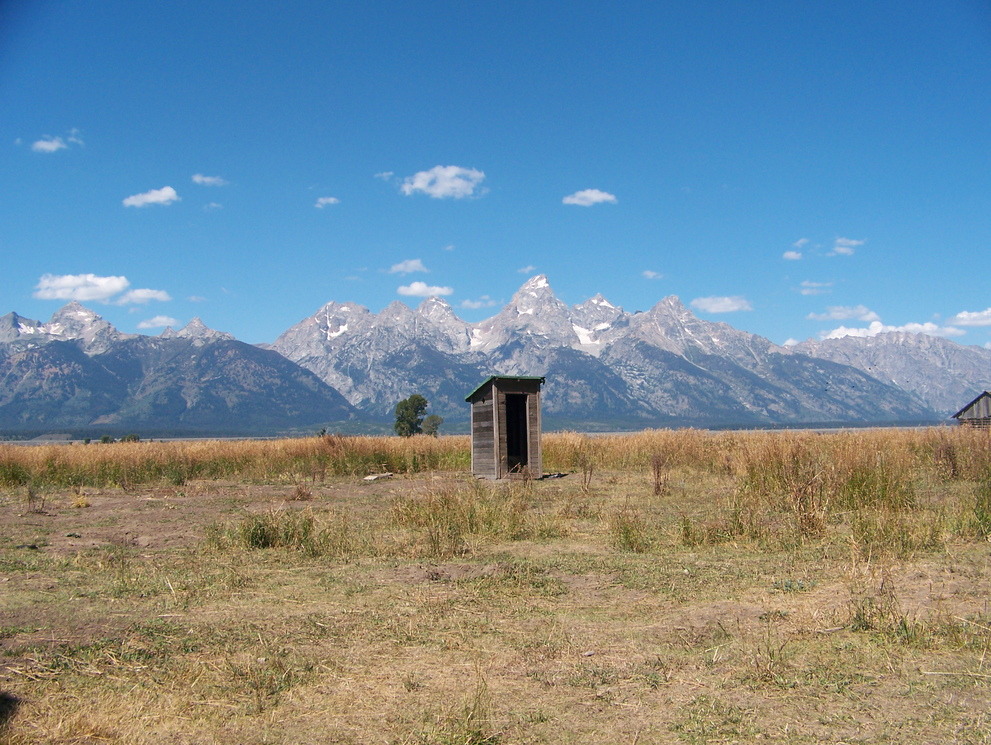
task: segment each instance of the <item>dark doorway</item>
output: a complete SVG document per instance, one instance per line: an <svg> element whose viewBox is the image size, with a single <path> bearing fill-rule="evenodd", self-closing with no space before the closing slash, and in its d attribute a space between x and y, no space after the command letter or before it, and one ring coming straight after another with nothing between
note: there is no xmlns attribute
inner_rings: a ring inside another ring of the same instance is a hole
<svg viewBox="0 0 991 745"><path fill-rule="evenodd" d="M528 439L527 394L506 394L506 427L508 466L510 472L519 471L528 466Z"/></svg>

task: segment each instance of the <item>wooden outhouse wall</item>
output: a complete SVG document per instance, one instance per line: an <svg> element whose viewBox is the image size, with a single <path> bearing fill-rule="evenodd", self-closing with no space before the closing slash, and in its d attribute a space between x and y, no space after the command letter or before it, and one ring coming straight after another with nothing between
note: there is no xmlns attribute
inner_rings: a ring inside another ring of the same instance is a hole
<svg viewBox="0 0 991 745"><path fill-rule="evenodd" d="M477 476L492 478L498 478L496 467L493 398L490 392L487 398L483 398L472 403L471 414L472 454L472 473Z"/></svg>
<svg viewBox="0 0 991 745"><path fill-rule="evenodd" d="M542 475L540 394L541 378L494 377L481 386L470 396L472 423L472 474L481 477L498 479Z"/></svg>

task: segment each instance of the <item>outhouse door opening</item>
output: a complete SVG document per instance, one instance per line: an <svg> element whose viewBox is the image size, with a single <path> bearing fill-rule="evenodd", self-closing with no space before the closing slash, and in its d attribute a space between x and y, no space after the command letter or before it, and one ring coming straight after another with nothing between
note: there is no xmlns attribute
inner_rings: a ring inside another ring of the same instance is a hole
<svg viewBox="0 0 991 745"><path fill-rule="evenodd" d="M510 472L519 471L528 466L528 439L527 394L506 394L506 429L508 465Z"/></svg>

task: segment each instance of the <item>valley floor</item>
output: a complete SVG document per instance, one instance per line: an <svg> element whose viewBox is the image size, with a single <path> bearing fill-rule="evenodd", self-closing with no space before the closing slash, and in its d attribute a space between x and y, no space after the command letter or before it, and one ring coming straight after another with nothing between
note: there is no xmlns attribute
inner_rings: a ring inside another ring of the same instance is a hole
<svg viewBox="0 0 991 745"><path fill-rule="evenodd" d="M991 611L991 553L988 542L956 530L919 539L918 525L893 538L870 534L836 514L814 531L796 532L787 513L762 512L761 528L740 511L738 483L729 476L674 468L655 479L648 471L578 468L560 480L500 484L478 483L463 473L432 472L366 482L357 477L277 481L191 481L174 486L86 487L32 491L9 487L0 505L0 738L9 743L706 743L710 742L991 743ZM971 497L958 483L933 480L916 485L918 504L949 516Z"/></svg>

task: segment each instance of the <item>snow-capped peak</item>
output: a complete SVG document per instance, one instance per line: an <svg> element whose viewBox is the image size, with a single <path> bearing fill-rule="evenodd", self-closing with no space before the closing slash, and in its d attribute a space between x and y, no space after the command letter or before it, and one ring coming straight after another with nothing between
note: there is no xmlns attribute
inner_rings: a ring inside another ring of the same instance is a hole
<svg viewBox="0 0 991 745"><path fill-rule="evenodd" d="M542 273L531 278L520 288L519 292L533 291L536 290L550 287L547 277Z"/></svg>

